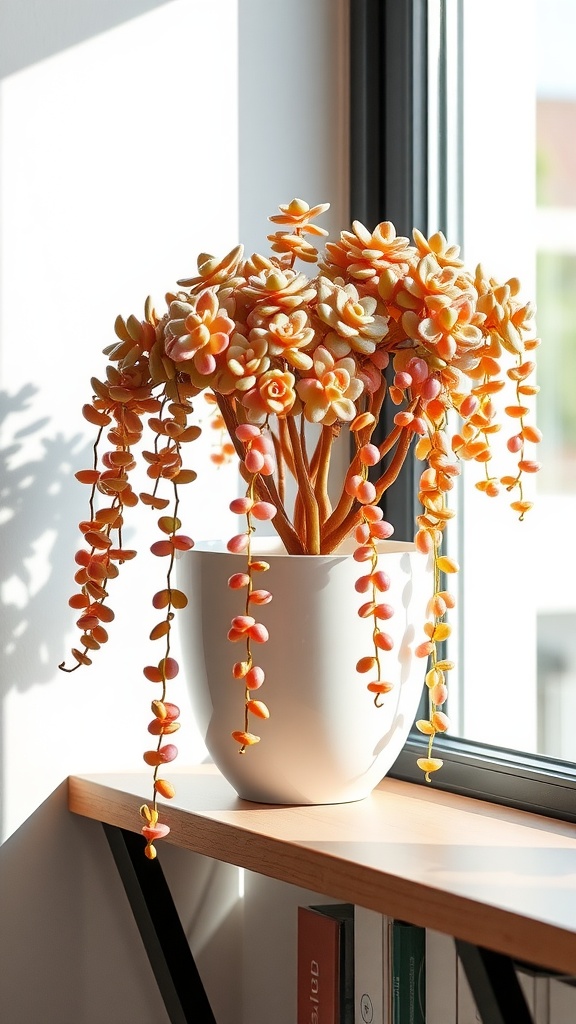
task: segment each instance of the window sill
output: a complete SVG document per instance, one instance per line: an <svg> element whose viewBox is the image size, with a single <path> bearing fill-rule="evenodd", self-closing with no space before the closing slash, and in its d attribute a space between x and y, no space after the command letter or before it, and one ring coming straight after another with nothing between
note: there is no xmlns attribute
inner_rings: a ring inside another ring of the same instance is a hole
<svg viewBox="0 0 576 1024"><path fill-rule="evenodd" d="M468 741L458 737L437 737L434 744L434 755L443 759L443 767L434 777L432 788L495 803L570 822L576 822L576 765L550 758ZM394 777L412 783L426 785L422 773L415 762L426 753L425 740L420 733L413 733L404 747L391 772Z"/></svg>

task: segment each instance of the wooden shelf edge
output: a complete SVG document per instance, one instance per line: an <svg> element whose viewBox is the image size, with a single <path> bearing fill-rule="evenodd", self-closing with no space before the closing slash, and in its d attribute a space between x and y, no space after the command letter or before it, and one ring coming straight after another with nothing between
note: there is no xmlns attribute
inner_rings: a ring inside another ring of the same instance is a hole
<svg viewBox="0 0 576 1024"><path fill-rule="evenodd" d="M490 805L470 806L481 802L439 794L422 796L422 787L386 779L367 803L324 807L277 808L240 801L210 766L200 766L181 776L180 788L185 790L180 806L166 806L161 817L172 827L167 841L188 850L290 883L438 930L522 960L561 972L576 973L576 827L532 821L533 816ZM138 807L142 775L136 775L126 783L126 777L71 776L69 780L69 809L75 813L138 833L140 826ZM516 850L520 871L525 871L527 841L535 842L531 887L513 892L513 874L506 887L506 865L513 863ZM446 840L443 847L429 841L430 833L444 814L447 832L461 840ZM559 852L564 862L575 864L573 876L565 879L552 864ZM503 884L492 884L500 858L504 865ZM473 867L459 870L459 844ZM546 902L538 886L549 887L550 912L541 913ZM568 895L575 910L573 918L565 903ZM482 860L489 866L483 880ZM434 857L439 859L440 869L434 869ZM398 826L399 814L407 820Z"/></svg>

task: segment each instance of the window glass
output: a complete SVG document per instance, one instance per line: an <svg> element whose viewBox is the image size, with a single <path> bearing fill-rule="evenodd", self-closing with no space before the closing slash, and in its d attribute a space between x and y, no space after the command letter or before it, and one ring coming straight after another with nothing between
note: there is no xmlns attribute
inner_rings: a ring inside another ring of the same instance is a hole
<svg viewBox="0 0 576 1024"><path fill-rule="evenodd" d="M455 733L470 739L576 761L576 551L571 539L576 510L576 115L576 66L571 48L576 38L576 5L570 0L532 0L520 6L515 0L474 0L463 5L463 154L462 158L464 259L468 265L481 261L496 278L520 277L526 298L536 298L539 337L537 383L542 387L530 416L545 436L535 455L542 463L542 471L526 483L535 507L521 523L507 507L506 493L491 501L474 488L482 467L464 466L459 533L448 538L462 565L460 602L456 625L459 652L450 708ZM513 428L504 427L495 453L503 474L513 470L505 443Z"/></svg>
<svg viewBox="0 0 576 1024"><path fill-rule="evenodd" d="M576 380L576 69L570 48L576 38L576 9L572 3L555 0L553 13L542 0L538 6L539 69L536 109L537 140L536 161L537 205L537 295L540 332L547 343L541 347L539 417L544 434L542 446L543 469L539 481L539 498L546 512L550 530L566 531L565 555L561 570L551 575L545 599L539 606L537 619L538 751L576 761L576 732L571 726L576 708L576 597L574 585L575 561L571 555L568 537L576 511L576 403L574 399Z"/></svg>

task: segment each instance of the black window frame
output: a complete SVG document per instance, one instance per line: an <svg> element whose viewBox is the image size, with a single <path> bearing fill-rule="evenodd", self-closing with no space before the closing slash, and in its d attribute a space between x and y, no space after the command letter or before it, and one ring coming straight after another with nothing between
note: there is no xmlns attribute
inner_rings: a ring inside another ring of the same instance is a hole
<svg viewBox="0 0 576 1024"><path fill-rule="evenodd" d="M370 227L386 219L394 223L399 234L410 235L414 226L427 230L429 202L427 120L429 92L428 49L429 0L350 0L350 215ZM444 759L443 769L433 777L433 787L576 823L576 764L449 735L435 738L435 755ZM413 534L416 503L416 468L410 458L391 494L387 496L386 515L395 524L397 536ZM394 777L422 785L427 785L415 761L425 753L425 739L415 728L390 773ZM448 89L441 70L434 82L439 120L438 158L440 182L446 186L448 170L445 162ZM446 5L454 0L434 0L435 17L439 16L441 48L449 45L446 36ZM446 205L439 201L440 220L446 216ZM446 226L441 222L433 227L446 231ZM387 432L388 425L384 419L380 430Z"/></svg>

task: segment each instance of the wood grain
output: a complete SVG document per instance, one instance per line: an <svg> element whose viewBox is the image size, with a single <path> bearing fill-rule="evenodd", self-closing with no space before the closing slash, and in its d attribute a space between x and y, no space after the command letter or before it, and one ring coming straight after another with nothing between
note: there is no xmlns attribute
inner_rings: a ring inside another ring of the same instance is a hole
<svg viewBox="0 0 576 1024"><path fill-rule="evenodd" d="M162 817L172 828L167 841L195 852L462 938L541 966L576 974L576 826L523 812L386 778L366 801L342 805L279 807L241 801L212 765L203 765L174 773L178 796L163 812ZM142 773L120 775L72 776L69 780L70 811L134 831L141 829L138 808L149 788L149 779Z"/></svg>

